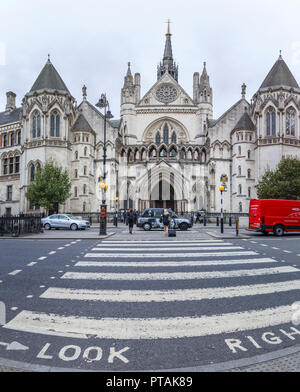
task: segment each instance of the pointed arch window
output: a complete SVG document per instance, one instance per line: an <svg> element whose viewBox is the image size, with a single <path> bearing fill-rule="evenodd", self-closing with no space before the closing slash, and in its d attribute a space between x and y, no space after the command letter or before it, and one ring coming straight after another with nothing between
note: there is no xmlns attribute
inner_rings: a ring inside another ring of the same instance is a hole
<svg viewBox="0 0 300 392"><path fill-rule="evenodd" d="M34 164L31 164L30 169L30 180L33 181L34 181L35 177L35 168Z"/></svg>
<svg viewBox="0 0 300 392"><path fill-rule="evenodd" d="M35 138L40 137L41 135L41 117L39 112L37 111L35 111L33 116L32 129L32 137Z"/></svg>
<svg viewBox="0 0 300 392"><path fill-rule="evenodd" d="M286 113L286 135L295 136L295 125L296 113L294 109L295 108L289 108Z"/></svg>
<svg viewBox="0 0 300 392"><path fill-rule="evenodd" d="M173 147L170 152L170 157L175 158L177 155L176 149Z"/></svg>
<svg viewBox="0 0 300 392"><path fill-rule="evenodd" d="M166 145L170 144L169 143L169 128L167 124L164 125L163 134L163 140Z"/></svg>
<svg viewBox="0 0 300 392"><path fill-rule="evenodd" d="M167 152L165 148L162 148L160 152L160 157L167 157Z"/></svg>
<svg viewBox="0 0 300 392"><path fill-rule="evenodd" d="M159 132L156 133L156 138L155 139L156 145L160 145L161 141L161 137Z"/></svg>
<svg viewBox="0 0 300 392"><path fill-rule="evenodd" d="M59 137L60 135L60 118L59 114L57 110L55 110L51 113L50 120L50 136L53 137Z"/></svg>
<svg viewBox="0 0 300 392"><path fill-rule="evenodd" d="M185 155L185 150L182 149L180 152L180 159L185 159L186 153Z"/></svg>
<svg viewBox="0 0 300 392"><path fill-rule="evenodd" d="M276 116L275 109L272 107L271 107L267 110L266 119L266 134L267 136L276 135Z"/></svg>
<svg viewBox="0 0 300 392"><path fill-rule="evenodd" d="M177 142L177 136L175 132L173 132L172 135L171 139L172 143L176 144Z"/></svg>

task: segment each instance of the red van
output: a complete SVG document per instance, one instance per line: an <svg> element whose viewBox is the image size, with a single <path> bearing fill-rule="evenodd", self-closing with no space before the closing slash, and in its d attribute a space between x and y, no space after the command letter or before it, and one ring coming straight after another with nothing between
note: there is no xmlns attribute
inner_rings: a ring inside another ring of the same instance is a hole
<svg viewBox="0 0 300 392"><path fill-rule="evenodd" d="M249 208L249 230L262 232L264 235L273 232L277 236L282 236L286 232L300 232L300 201L286 200L251 200Z"/></svg>

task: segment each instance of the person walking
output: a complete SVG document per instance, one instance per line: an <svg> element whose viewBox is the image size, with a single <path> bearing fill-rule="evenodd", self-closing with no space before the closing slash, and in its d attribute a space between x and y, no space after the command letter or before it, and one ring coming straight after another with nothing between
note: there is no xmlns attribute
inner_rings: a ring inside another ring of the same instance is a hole
<svg viewBox="0 0 300 392"><path fill-rule="evenodd" d="M128 219L129 233L132 234L133 234L134 217L134 214L132 209L131 209L128 214L127 219Z"/></svg>
<svg viewBox="0 0 300 392"><path fill-rule="evenodd" d="M170 217L169 213L167 209L166 210L165 208L164 213L162 218L163 222L165 235L168 235L168 230L170 222Z"/></svg>

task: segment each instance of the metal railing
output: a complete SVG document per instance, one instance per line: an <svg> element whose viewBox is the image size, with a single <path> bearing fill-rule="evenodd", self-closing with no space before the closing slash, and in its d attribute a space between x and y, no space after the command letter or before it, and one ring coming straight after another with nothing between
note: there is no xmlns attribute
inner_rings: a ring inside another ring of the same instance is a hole
<svg viewBox="0 0 300 392"><path fill-rule="evenodd" d="M42 215L23 215L22 214L15 216L0 216L0 236L9 235L14 236L18 236L33 233L38 233L43 232L43 228L41 220Z"/></svg>

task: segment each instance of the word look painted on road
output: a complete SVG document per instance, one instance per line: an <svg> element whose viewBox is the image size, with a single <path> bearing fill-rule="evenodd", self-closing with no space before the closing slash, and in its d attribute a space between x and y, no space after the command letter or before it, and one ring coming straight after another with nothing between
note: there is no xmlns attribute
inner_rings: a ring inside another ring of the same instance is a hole
<svg viewBox="0 0 300 392"><path fill-rule="evenodd" d="M83 350L80 346L76 345L66 345L61 348L57 355L62 360L68 362L77 360L81 358L89 363L99 361L103 358L103 352L102 348L98 346L94 346L88 347ZM129 363L129 360L123 354L131 348L127 347L120 350L116 351L115 347L110 347L107 362L113 364L115 359L119 359L121 361L125 363ZM50 351L51 344L47 342L37 356L37 358L43 359L47 359L51 360L55 354Z"/></svg>

